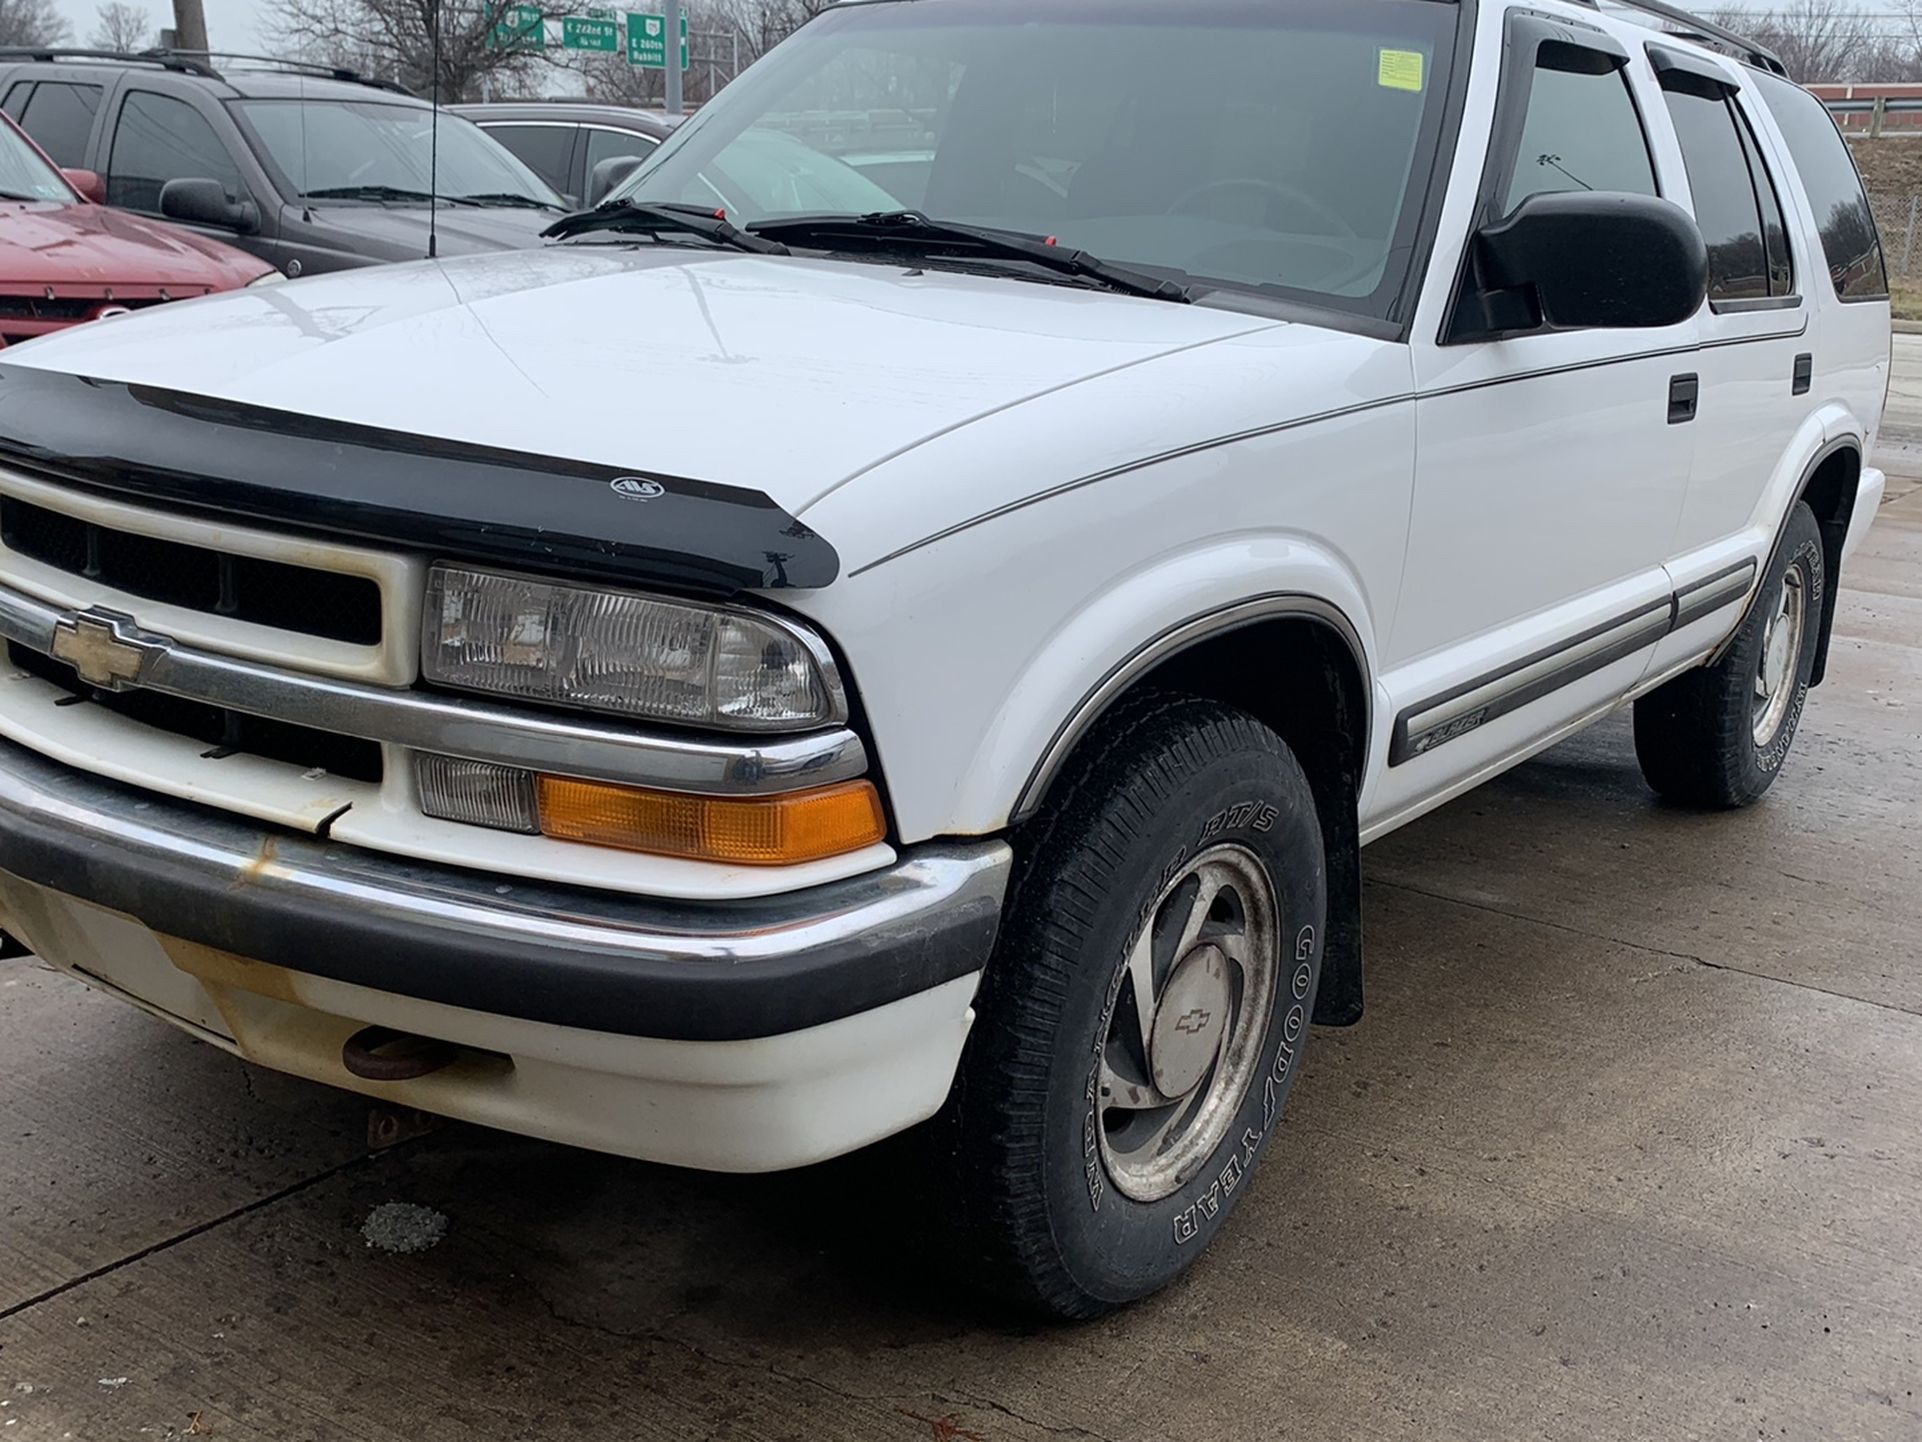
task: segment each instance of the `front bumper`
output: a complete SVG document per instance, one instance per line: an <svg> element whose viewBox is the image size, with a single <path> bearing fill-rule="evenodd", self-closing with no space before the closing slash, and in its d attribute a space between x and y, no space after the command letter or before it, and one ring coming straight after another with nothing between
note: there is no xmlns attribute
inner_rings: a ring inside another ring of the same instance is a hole
<svg viewBox="0 0 1922 1442"><path fill-rule="evenodd" d="M47 959L263 1064L438 1112L630 1155L740 1171L795 1165L856 1147L932 1114L945 1094L971 1017L970 1000L994 940L1011 857L1002 841L916 849L890 870L779 897L705 905L659 902L396 860L139 792L0 742L0 921ZM362 1082L340 1065L340 1043L367 1023L422 1033L474 1050L450 1069L409 1082Z"/></svg>

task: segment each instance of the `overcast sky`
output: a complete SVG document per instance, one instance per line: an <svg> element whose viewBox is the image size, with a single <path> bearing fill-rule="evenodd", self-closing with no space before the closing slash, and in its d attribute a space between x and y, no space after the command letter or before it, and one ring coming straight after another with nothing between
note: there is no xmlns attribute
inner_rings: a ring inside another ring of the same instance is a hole
<svg viewBox="0 0 1922 1442"><path fill-rule="evenodd" d="M266 9L265 0L203 0L209 31L209 43L212 48L248 51L258 49L262 41L256 27L256 17ZM84 45L95 26L100 0L56 0L57 7L71 25L71 41ZM171 0L127 0L148 12L155 28L172 23Z"/></svg>

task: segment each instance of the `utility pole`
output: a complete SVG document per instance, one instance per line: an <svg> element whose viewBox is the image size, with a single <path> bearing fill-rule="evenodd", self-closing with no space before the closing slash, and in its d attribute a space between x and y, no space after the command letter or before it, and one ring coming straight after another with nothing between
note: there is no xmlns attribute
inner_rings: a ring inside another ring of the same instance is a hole
<svg viewBox="0 0 1922 1442"><path fill-rule="evenodd" d="M175 46L184 51L205 54L209 49L203 0L172 0L174 18Z"/></svg>
<svg viewBox="0 0 1922 1442"><path fill-rule="evenodd" d="M677 116L683 114L683 77L681 67L681 25L684 14L683 0L665 0L664 10L665 36L664 108L667 114ZM197 5L200 0L186 0Z"/></svg>

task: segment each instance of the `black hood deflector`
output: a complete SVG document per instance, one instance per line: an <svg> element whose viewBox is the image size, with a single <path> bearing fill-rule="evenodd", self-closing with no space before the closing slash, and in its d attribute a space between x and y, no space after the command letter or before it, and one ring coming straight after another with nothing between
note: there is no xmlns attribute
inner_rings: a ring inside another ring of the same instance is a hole
<svg viewBox="0 0 1922 1442"><path fill-rule="evenodd" d="M824 588L837 577L840 562L832 546L760 491L405 433L137 385L0 364L0 459L54 479L177 508L452 557L712 595L755 589Z"/></svg>

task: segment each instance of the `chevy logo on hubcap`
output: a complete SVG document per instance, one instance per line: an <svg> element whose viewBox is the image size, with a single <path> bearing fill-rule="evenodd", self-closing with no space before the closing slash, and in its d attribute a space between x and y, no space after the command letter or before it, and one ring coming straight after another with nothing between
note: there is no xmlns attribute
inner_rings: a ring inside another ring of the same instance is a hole
<svg viewBox="0 0 1922 1442"><path fill-rule="evenodd" d="M50 655L73 668L82 681L98 689L117 692L141 682L153 658L167 650L167 643L140 631L133 618L116 612L95 608L60 619L54 628Z"/></svg>

